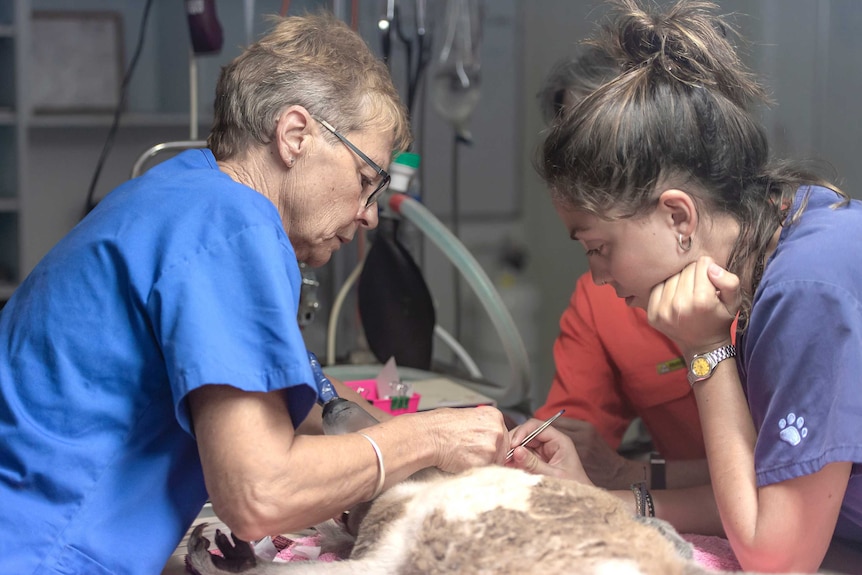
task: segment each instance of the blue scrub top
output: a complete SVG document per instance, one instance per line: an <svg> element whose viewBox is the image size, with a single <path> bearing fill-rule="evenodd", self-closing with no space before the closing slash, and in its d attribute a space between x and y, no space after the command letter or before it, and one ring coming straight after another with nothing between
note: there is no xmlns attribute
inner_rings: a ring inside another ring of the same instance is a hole
<svg viewBox="0 0 862 575"><path fill-rule="evenodd" d="M799 221L784 228L755 295L749 325L739 342L739 367L754 423L758 431L755 449L755 468L758 487L813 474L832 462L852 462L851 477L845 493L835 535L858 542L862 541L862 414L862 259L857 248L862 244L862 203L854 199L846 207L834 208L840 197L830 190L817 186L799 190L791 213L808 203Z"/></svg>
<svg viewBox="0 0 862 575"><path fill-rule="evenodd" d="M44 258L17 290L0 315L0 573L158 574L207 498L186 401L189 391L206 384L227 384L250 392L284 389L295 425L304 419L317 397L296 315L301 284L299 267L275 206L262 195L221 173L209 150L191 150L162 163L112 192Z"/></svg>

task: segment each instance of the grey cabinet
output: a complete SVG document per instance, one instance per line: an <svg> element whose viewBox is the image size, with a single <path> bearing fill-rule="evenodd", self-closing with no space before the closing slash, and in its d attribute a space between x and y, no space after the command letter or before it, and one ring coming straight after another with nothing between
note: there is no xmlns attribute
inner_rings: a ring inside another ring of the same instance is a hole
<svg viewBox="0 0 862 575"><path fill-rule="evenodd" d="M0 306L51 247L79 221L85 211L88 191L113 120L113 110L122 75L135 53L141 32L146 1L90 0L0 0ZM128 178L134 162L143 151L160 142L190 139L190 41L183 1L153 0L143 35L140 56L129 86L119 128L94 191L97 200ZM197 99L196 104L198 131L205 137L211 117L212 97L218 72L247 42L241 15L243 2L217 2L226 40L221 54L196 58ZM95 58L108 74L75 58ZM63 24L44 38L45 21ZM255 16L256 33L265 24L261 13ZM58 95L45 104L45 86ZM85 99L95 86L99 86L98 98ZM107 35L104 26L109 24L117 30ZM259 7L272 12L272 2ZM117 83L115 90L103 83L107 81ZM100 40L106 50L97 52Z"/></svg>

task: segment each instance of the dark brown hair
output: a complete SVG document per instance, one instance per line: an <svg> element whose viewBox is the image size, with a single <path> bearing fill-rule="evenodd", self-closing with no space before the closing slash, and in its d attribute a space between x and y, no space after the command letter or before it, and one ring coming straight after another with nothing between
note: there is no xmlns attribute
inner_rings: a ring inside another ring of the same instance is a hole
<svg viewBox="0 0 862 575"><path fill-rule="evenodd" d="M576 57L562 59L555 63L545 80L538 96L543 117L546 123L551 123L562 111L567 98L570 105L575 103L618 75L620 71L616 59L598 46L587 45L582 47Z"/></svg>

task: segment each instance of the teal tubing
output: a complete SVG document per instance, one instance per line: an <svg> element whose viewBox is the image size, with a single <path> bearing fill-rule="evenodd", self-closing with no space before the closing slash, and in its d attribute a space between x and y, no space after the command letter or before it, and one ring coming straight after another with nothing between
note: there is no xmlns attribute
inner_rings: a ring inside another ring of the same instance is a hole
<svg viewBox="0 0 862 575"><path fill-rule="evenodd" d="M479 264L457 237L420 203L409 196L401 193L393 193L389 200L389 206L397 213L412 223L443 252L452 264L457 268L481 301L500 337L512 372L512 382L463 382L475 390L496 400L500 407L513 407L529 397L530 365L525 346L509 311L504 304L492 282Z"/></svg>

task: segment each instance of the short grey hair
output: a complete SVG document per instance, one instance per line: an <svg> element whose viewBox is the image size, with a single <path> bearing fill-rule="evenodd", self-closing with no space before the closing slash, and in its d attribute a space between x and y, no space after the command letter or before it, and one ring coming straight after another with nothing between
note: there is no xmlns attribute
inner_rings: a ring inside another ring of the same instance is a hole
<svg viewBox="0 0 862 575"><path fill-rule="evenodd" d="M274 135L277 119L284 108L293 105L304 106L311 115L325 119L342 131L347 132L372 127L383 131L392 130L395 151L404 151L411 142L409 119L386 66L374 54L362 38L344 23L328 12L277 19L273 29L223 68L216 89L213 126L208 139L208 146L219 161L239 155L248 145L269 143Z"/></svg>

